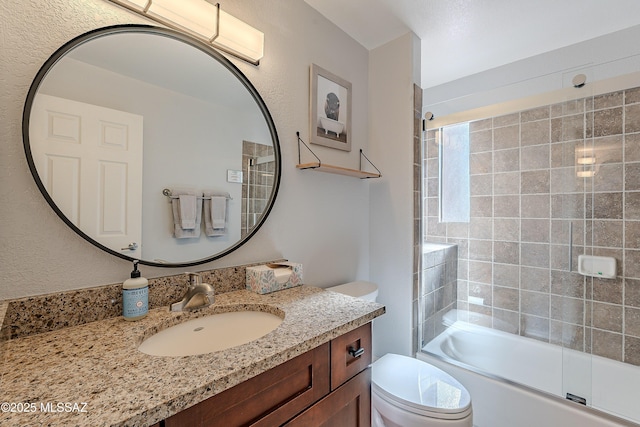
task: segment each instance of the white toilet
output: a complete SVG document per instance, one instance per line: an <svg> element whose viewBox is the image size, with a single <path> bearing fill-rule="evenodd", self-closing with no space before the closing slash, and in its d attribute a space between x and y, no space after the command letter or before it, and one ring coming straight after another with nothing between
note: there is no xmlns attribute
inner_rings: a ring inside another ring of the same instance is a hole
<svg viewBox="0 0 640 427"><path fill-rule="evenodd" d="M372 364L372 427L472 427L472 411L471 398L465 387L447 373L427 363L414 358L395 354L386 354ZM376 284L360 281L327 288L329 290L375 302L378 292Z"/></svg>

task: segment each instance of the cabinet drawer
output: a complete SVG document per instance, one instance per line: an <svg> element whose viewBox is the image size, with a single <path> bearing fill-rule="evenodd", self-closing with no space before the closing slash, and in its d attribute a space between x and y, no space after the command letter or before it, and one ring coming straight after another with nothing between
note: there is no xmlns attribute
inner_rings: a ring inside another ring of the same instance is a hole
<svg viewBox="0 0 640 427"><path fill-rule="evenodd" d="M371 322L354 330L336 338L331 341L331 390L334 390L351 378L368 367L371 363L372 357L372 349Z"/></svg>
<svg viewBox="0 0 640 427"><path fill-rule="evenodd" d="M329 343L326 343L289 361L208 399L165 420L165 427L202 426L273 426L282 424L329 393Z"/></svg>

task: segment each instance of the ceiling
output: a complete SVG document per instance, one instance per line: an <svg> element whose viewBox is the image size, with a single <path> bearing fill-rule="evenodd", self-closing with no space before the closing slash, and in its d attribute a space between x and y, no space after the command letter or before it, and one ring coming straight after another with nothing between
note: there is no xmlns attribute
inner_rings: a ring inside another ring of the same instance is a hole
<svg viewBox="0 0 640 427"><path fill-rule="evenodd" d="M640 24L640 1L636 0L304 0L311 6L368 49L374 49L412 30L422 41L422 88L433 87L456 79Z"/></svg>

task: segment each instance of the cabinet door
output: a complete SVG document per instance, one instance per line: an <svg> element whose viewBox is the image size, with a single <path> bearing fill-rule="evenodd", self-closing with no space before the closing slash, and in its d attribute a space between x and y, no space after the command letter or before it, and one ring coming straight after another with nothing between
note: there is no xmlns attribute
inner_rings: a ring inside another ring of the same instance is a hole
<svg viewBox="0 0 640 427"><path fill-rule="evenodd" d="M370 427L371 421L370 368L357 375L307 410L289 422L284 426L291 427Z"/></svg>
<svg viewBox="0 0 640 427"><path fill-rule="evenodd" d="M329 343L326 343L291 360L187 409L165 420L165 427L214 427L247 426L264 427L281 425L324 396L329 393Z"/></svg>

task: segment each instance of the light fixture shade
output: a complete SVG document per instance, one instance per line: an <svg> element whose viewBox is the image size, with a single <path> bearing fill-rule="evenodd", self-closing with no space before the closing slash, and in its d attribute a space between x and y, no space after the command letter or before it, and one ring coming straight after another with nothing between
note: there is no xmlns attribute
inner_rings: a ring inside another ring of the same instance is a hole
<svg viewBox="0 0 640 427"><path fill-rule="evenodd" d="M217 24L217 7L203 0L152 0L151 5L147 13L151 16L155 15L168 20L182 29L188 32L192 32L208 40L215 36Z"/></svg>
<svg viewBox="0 0 640 427"><path fill-rule="evenodd" d="M214 39L213 44L257 62L263 57L264 47L264 34L258 30L220 9L219 35Z"/></svg>
<svg viewBox="0 0 640 427"><path fill-rule="evenodd" d="M139 11L143 11L149 2L149 0L116 0L115 2L124 6L131 7Z"/></svg>
<svg viewBox="0 0 640 427"><path fill-rule="evenodd" d="M218 4L213 4L206 0L109 0L134 12L177 30L185 32L245 61L258 65L263 56L264 48L264 34L260 31L220 9Z"/></svg>

